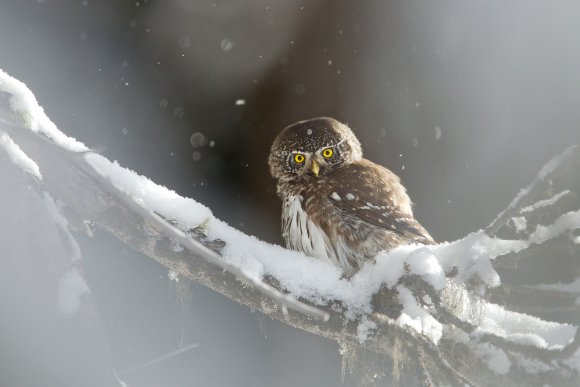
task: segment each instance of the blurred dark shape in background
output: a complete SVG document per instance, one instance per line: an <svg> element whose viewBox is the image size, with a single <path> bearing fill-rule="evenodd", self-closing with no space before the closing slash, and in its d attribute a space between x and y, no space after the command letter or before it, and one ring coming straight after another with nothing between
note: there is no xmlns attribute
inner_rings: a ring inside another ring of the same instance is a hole
<svg viewBox="0 0 580 387"><path fill-rule="evenodd" d="M265 163L270 145L279 130L297 120L324 115L349 123L362 141L367 158L384 165L401 176L415 204L416 216L438 241L453 240L486 226L534 176L546 161L572 143L580 143L580 53L576 39L580 34L580 3L573 1L516 0L505 2L447 0L325 1L61 0L2 0L0 7L0 68L28 84L58 128L108 157L180 193L209 205L217 216L237 228L271 242L281 243L279 228L280 205ZM183 303L165 270L106 236L83 241L87 277L100 308L116 366L121 371L196 341L201 345L187 353L126 377L131 386L255 386L338 385L340 378L340 359L334 344L261 317L195 284Z"/></svg>

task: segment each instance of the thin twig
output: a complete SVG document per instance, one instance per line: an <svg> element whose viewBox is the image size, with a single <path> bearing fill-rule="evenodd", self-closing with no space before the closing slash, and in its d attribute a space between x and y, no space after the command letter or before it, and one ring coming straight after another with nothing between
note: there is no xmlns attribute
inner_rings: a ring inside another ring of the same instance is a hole
<svg viewBox="0 0 580 387"><path fill-rule="evenodd" d="M149 361L140 365L132 367L128 369L117 372L118 376L125 376L136 372L157 364L195 348L199 347L199 343L194 343L179 349L156 358Z"/></svg>

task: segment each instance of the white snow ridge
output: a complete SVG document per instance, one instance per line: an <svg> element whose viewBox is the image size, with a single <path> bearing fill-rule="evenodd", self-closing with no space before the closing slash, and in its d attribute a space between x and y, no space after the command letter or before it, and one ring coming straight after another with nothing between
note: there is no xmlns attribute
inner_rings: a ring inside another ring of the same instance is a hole
<svg viewBox="0 0 580 387"><path fill-rule="evenodd" d="M0 148L3 148L6 153L11 161L25 172L41 180L42 180L42 176L38 164L28 157L14 141L10 137L7 133L0 131Z"/></svg>

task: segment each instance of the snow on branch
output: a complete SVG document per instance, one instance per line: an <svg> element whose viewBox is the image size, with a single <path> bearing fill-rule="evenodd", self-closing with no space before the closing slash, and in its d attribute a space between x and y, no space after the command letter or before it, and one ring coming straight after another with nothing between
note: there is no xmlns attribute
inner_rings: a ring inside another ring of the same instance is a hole
<svg viewBox="0 0 580 387"><path fill-rule="evenodd" d="M580 339L577 326L580 305L578 296L580 243L580 185L578 177L580 151L573 146L547 164L536 179L488 228L454 242L430 246L408 245L380 254L350 279L342 278L340 271L330 264L265 242L236 230L213 216L209 209L110 161L60 132L46 116L26 86L0 71L0 152L6 152L16 168L22 168L36 177L50 194L60 203L70 225L81 231L89 224L114 235L123 242L183 276L217 291L229 298L300 329L337 341L340 345L347 377L359 385L387 385L397 380L402 383L510 385L573 384L579 382L580 358ZM556 297L565 313L553 318L542 310L547 304L535 302L528 293L545 300ZM517 282L509 270L523 269L534 273L528 282ZM554 259L566 269L562 275L553 275L548 268Z"/></svg>

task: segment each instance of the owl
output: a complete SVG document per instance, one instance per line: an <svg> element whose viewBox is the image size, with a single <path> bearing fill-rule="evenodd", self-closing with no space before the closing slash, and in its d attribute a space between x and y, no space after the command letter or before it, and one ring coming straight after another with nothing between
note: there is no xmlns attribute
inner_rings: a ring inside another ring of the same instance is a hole
<svg viewBox="0 0 580 387"><path fill-rule="evenodd" d="M295 123L282 130L273 143L268 161L271 174L277 181L277 192L282 201L282 233L288 248L301 251L311 256L330 261L341 269L346 277L350 277L358 271L365 262L374 259L378 252L411 243L433 244L434 240L413 216L411 201L398 176L386 168L363 158L361 144L349 127L332 118L321 117Z"/></svg>

